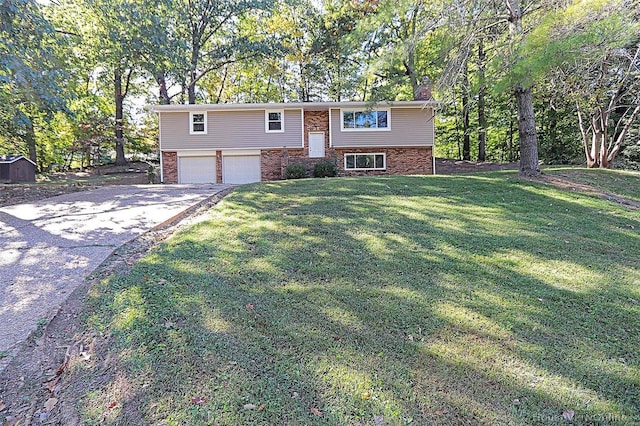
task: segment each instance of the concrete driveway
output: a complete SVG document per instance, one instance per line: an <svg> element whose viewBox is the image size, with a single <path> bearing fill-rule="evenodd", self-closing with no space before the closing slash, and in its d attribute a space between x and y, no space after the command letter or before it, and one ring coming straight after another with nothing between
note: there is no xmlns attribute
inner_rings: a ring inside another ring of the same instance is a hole
<svg viewBox="0 0 640 426"><path fill-rule="evenodd" d="M118 247L156 226L170 220L192 206L228 188L226 185L161 185L111 186L94 190L63 195L31 203L0 208L0 354L8 354L34 330L41 321L49 320L75 288Z"/></svg>

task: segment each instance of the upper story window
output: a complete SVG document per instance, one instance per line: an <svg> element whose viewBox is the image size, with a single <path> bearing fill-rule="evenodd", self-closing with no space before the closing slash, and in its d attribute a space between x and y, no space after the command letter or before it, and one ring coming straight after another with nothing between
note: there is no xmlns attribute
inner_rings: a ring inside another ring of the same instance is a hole
<svg viewBox="0 0 640 426"><path fill-rule="evenodd" d="M265 130L267 133L284 132L284 110L265 110Z"/></svg>
<svg viewBox="0 0 640 426"><path fill-rule="evenodd" d="M379 130L390 130L390 109L379 109L377 110L342 110L342 117L341 130L346 131Z"/></svg>
<svg viewBox="0 0 640 426"><path fill-rule="evenodd" d="M190 130L190 134L207 134L207 116L206 112L190 112L189 114Z"/></svg>

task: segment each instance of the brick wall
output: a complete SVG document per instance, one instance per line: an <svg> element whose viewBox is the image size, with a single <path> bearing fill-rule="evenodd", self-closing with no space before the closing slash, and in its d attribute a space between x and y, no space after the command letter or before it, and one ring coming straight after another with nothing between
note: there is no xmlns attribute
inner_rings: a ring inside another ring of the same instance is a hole
<svg viewBox="0 0 640 426"><path fill-rule="evenodd" d="M163 183L178 183L178 161L176 152L162 152L163 179L164 179Z"/></svg>
<svg viewBox="0 0 640 426"><path fill-rule="evenodd" d="M398 148L359 148L349 149L341 148L335 150L337 155L337 162L340 175L345 176L358 176L377 175L396 174L400 175L419 174L433 174L432 147L403 147ZM348 153L386 153L386 170L344 170L344 155Z"/></svg>
<svg viewBox="0 0 640 426"><path fill-rule="evenodd" d="M309 143L308 138L309 132L324 132L325 142L325 154L329 154L329 111L304 111L304 138L305 156L308 157L308 147Z"/></svg>
<svg viewBox="0 0 640 426"><path fill-rule="evenodd" d="M312 176L314 165L325 160L335 158L335 153L329 149L329 115L328 111L304 111L304 148L291 148L276 150L262 150L261 159L261 172L262 180L275 180L284 179L286 168L291 164L301 164L305 166L309 176ZM325 142L325 158L308 158L308 136L309 132L324 132Z"/></svg>
<svg viewBox="0 0 640 426"><path fill-rule="evenodd" d="M223 180L222 173L222 151L216 151L216 182L219 183L223 183L222 178Z"/></svg>

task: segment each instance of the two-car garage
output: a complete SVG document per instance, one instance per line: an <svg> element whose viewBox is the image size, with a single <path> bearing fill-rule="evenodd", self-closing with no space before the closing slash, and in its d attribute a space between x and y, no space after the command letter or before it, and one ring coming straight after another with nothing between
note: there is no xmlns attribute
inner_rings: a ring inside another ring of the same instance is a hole
<svg viewBox="0 0 640 426"><path fill-rule="evenodd" d="M261 181L261 170L260 151L236 150L238 151L222 151L218 153L214 152L207 153L201 152L178 152L178 183L217 183L217 155L221 155L222 171L222 183L231 184L243 184Z"/></svg>

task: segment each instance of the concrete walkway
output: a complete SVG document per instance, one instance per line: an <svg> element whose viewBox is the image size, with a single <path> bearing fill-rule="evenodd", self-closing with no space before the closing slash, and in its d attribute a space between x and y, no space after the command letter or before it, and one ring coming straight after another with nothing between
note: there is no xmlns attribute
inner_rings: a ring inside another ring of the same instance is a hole
<svg viewBox="0 0 640 426"><path fill-rule="evenodd" d="M31 203L0 208L0 354L8 355L41 323L50 319L73 290L117 248L154 227L171 219L200 202L228 188L227 185L194 185L110 186L94 190L63 195ZM4 368L9 359L0 359L0 370Z"/></svg>

